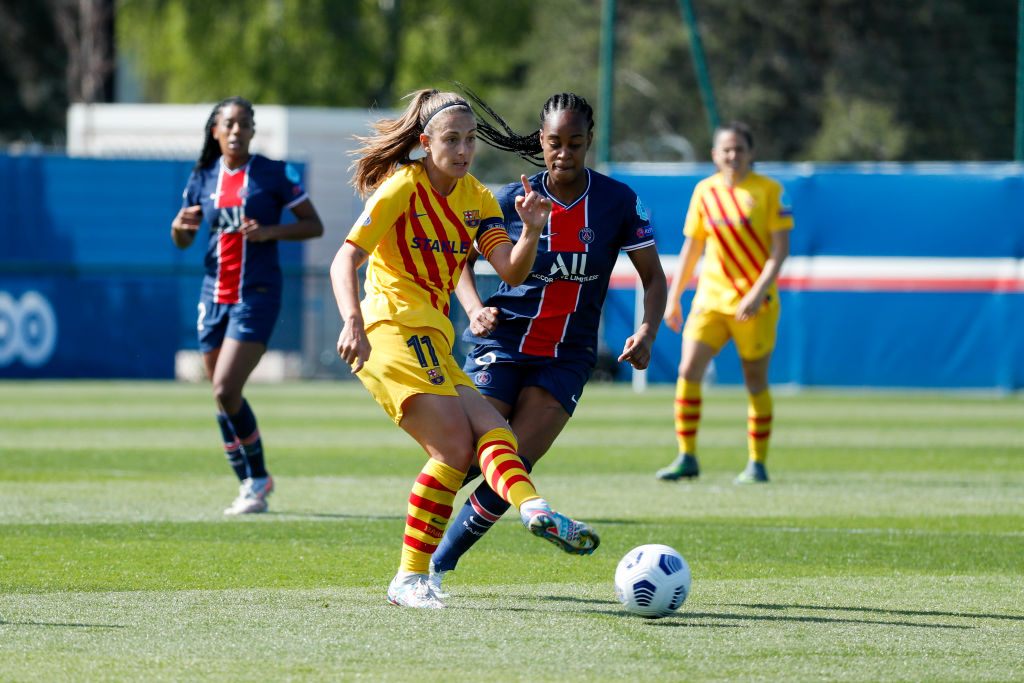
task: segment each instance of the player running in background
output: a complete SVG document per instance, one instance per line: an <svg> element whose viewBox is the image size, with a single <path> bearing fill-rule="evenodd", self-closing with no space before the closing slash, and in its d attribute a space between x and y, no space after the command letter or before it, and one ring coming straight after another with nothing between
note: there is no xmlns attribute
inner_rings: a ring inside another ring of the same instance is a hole
<svg viewBox="0 0 1024 683"><path fill-rule="evenodd" d="M409 95L411 101L400 118L375 123L376 135L361 139L353 182L361 194L373 193L331 265L331 279L344 324L337 351L390 417L425 449L429 457L410 493L399 569L387 590L388 600L395 605L426 608L445 607L428 582L430 559L451 517L454 499L472 463L478 464L488 484L507 502L517 507L524 525L534 534L551 540L569 553L586 554L595 550L600 540L590 527L556 513L538 495L517 452L517 441L503 417L483 398L452 356L454 330L448 318L450 297L474 247L489 258L500 276L513 286L527 278L552 203L522 178L523 195L514 203L524 228L514 244L508 237L497 200L470 172L478 126L469 104L458 94L424 89ZM357 269L367 260L364 300L358 301ZM409 156L420 145L426 157L414 161Z"/></svg>
<svg viewBox="0 0 1024 683"><path fill-rule="evenodd" d="M572 93L553 94L541 108L540 129L527 135L516 135L483 101L467 90L479 110L481 138L493 146L515 153L547 169L530 178L528 186L554 204L529 274L520 286L500 284L496 293L482 303L469 268L455 291L469 316L470 325L463 338L475 344L463 367L487 399L509 422L520 444L520 455L529 469L547 452L572 415L597 361L599 316L619 253L626 252L640 277L645 292L643 321L635 333L626 339L618 360L639 369L647 368L665 305L667 286L648 217L638 197L628 186L587 168L584 161L593 139L594 111L584 98ZM459 559L510 507L485 483L479 483L450 525L433 559L431 581L438 593L445 573L454 569ZM497 194L512 239L525 230L514 209L524 193L524 184L512 183ZM487 124L484 112L504 130Z"/></svg>
<svg viewBox="0 0 1024 683"><path fill-rule="evenodd" d="M303 240L321 236L323 225L301 182L298 172L291 165L249 153L249 145L255 131L252 104L238 96L217 103L206 122L203 149L184 190L182 206L172 223L172 239L182 250L192 244L203 219L210 227L205 260L206 270L198 306L198 337L206 372L212 383L224 448L228 461L240 481L239 495L224 513L230 515L265 512L274 483L266 468L261 438L254 413L243 395L244 385L266 349L281 306L282 280L277 240ZM283 209L289 209L297 220L287 225L280 225Z"/></svg>
<svg viewBox="0 0 1024 683"><path fill-rule="evenodd" d="M748 395L748 464L735 483L768 482L765 465L773 417L773 404L767 381L780 310L776 279L789 252L789 237L793 224L792 212L780 183L753 171L754 140L747 125L735 121L714 131L712 157L719 172L696 185L684 225L685 239L669 294L665 319L670 328L678 332L682 324L681 296L702 253L704 260L692 306L683 329L682 354L676 391L674 415L679 455L670 465L656 472L659 479L695 478L699 473L696 444L702 404L702 381L708 365L730 338L735 342Z"/></svg>

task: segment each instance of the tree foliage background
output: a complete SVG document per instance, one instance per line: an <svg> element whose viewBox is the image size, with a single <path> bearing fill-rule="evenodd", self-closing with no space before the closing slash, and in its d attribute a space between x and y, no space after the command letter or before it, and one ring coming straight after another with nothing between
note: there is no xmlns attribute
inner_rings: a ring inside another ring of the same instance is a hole
<svg viewBox="0 0 1024 683"><path fill-rule="evenodd" d="M601 3L597 0L462 0L450 3L410 0L123 0L116 3L116 46L123 63L135 64L145 102L208 102L239 93L259 103L335 107L402 107L402 95L422 87L446 87L446 78L470 85L522 133L536 129L543 100L555 92L576 91L597 107ZM721 120L744 119L754 126L759 158L775 160L996 160L1012 158L1016 75L1017 0L930 0L886 3L857 0L774 0L771 5L720 0L693 0ZM690 37L677 0L621 0L617 3L611 157L616 161L708 160L711 138L690 52ZM0 94L0 128L3 138L59 142L63 125L61 113L76 96L66 82L67 44L62 48L53 16L63 0L34 3L0 0ZM482 177L499 171L510 162L482 151L475 170Z"/></svg>

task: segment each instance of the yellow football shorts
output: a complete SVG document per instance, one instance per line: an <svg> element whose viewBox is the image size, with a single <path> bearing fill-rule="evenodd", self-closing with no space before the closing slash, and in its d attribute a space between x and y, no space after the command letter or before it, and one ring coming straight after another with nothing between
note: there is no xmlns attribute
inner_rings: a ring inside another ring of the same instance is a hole
<svg viewBox="0 0 1024 683"><path fill-rule="evenodd" d="M381 321L371 325L366 331L371 347L370 358L356 375L397 425L403 418L403 403L416 394L430 394L457 397L456 386L463 385L476 388L452 355L452 350L444 334L434 328L412 328L390 321Z"/></svg>
<svg viewBox="0 0 1024 683"><path fill-rule="evenodd" d="M741 322L737 321L734 315L700 308L692 308L685 322L683 333L683 338L705 343L718 351L727 343L730 338L734 341L739 357L744 360L758 360L774 350L780 313L780 306L776 298L769 302L751 319Z"/></svg>

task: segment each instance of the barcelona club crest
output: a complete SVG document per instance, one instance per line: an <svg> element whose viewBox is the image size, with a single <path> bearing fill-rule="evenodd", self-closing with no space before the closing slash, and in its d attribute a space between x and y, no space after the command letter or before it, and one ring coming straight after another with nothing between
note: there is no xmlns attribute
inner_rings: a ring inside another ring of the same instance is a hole
<svg viewBox="0 0 1024 683"><path fill-rule="evenodd" d="M443 374L439 369L435 368L430 368L426 370L427 376L431 384L437 385L441 385L445 383L445 378Z"/></svg>
<svg viewBox="0 0 1024 683"><path fill-rule="evenodd" d="M479 210L471 210L469 211L464 211L464 222L466 226L470 228L479 226L480 220L479 214Z"/></svg>

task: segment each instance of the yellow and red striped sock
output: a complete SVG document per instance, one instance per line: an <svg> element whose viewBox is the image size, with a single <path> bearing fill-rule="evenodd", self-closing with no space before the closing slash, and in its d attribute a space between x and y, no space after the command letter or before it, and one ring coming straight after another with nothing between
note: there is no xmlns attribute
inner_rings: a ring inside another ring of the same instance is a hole
<svg viewBox="0 0 1024 683"><path fill-rule="evenodd" d="M766 390L756 395L748 394L748 447L749 459L756 462L764 463L767 456L773 417L773 403L770 391Z"/></svg>
<svg viewBox="0 0 1024 683"><path fill-rule="evenodd" d="M680 377L677 381L674 408L674 421L677 437L679 452L696 455L696 448L698 426L701 418L702 386L700 382L690 382Z"/></svg>
<svg viewBox="0 0 1024 683"><path fill-rule="evenodd" d="M409 496L407 519L404 534L400 570L420 574L428 574L430 559L442 537L452 515L455 496L465 477L465 473L434 459L429 459L418 476Z"/></svg>
<svg viewBox="0 0 1024 683"><path fill-rule="evenodd" d="M485 480L496 493L518 510L525 501L540 498L517 452L518 444L510 430L503 428L496 428L485 433L478 442L477 449L479 464Z"/></svg>

